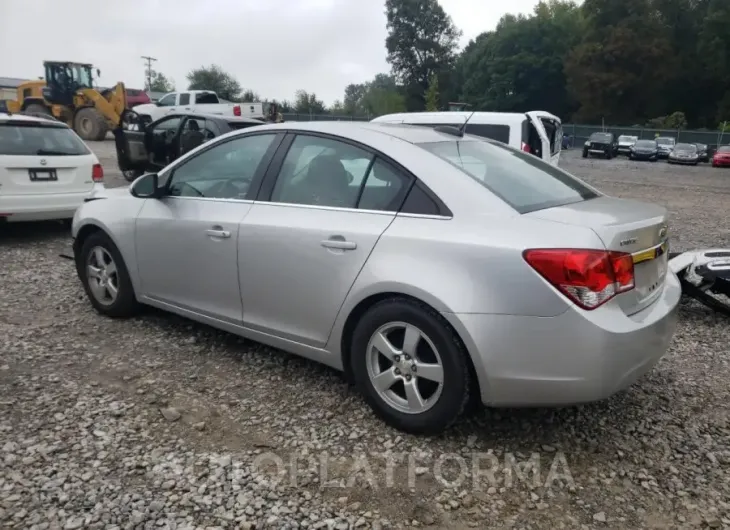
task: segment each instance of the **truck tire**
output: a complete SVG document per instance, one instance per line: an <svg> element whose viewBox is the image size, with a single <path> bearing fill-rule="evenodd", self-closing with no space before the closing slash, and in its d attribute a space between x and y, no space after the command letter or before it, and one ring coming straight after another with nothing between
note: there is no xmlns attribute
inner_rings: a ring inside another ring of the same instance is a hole
<svg viewBox="0 0 730 530"><path fill-rule="evenodd" d="M51 110L44 105L37 103L32 103L27 106L24 110L24 112L31 113L45 114L46 115L52 116Z"/></svg>
<svg viewBox="0 0 730 530"><path fill-rule="evenodd" d="M100 141L105 139L108 128L105 118L93 107L86 107L79 110L74 117L74 129L81 138L86 141Z"/></svg>

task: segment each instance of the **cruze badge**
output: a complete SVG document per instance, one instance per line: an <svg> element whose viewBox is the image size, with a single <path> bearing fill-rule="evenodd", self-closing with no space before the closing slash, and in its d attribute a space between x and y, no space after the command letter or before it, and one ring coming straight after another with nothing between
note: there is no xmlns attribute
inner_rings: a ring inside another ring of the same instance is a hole
<svg viewBox="0 0 730 530"><path fill-rule="evenodd" d="M41 159L40 162L41 165L45 166L47 163L45 159Z"/></svg>

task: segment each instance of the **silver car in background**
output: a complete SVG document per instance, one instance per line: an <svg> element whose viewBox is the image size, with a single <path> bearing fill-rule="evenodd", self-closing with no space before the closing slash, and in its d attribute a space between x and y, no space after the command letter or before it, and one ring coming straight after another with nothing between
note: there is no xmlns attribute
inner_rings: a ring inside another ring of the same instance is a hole
<svg viewBox="0 0 730 530"><path fill-rule="evenodd" d="M667 269L667 213L663 207L606 196L560 169L504 144L463 134L456 129L370 123L310 122L259 126L221 136L183 156L157 174L143 175L128 189L113 190L78 209L72 229L77 270L92 305L105 316L130 317L141 302L341 369L354 381L376 413L394 427L413 433L440 432L457 418L471 397L491 406L561 405L602 399L632 384L663 357L674 332L680 288L676 275ZM147 155L141 145L128 145L126 164L144 163Z"/></svg>

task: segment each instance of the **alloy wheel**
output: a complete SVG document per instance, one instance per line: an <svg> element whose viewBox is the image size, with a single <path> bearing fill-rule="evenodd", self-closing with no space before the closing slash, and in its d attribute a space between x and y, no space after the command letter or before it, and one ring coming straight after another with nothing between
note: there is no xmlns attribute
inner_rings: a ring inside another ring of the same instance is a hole
<svg viewBox="0 0 730 530"><path fill-rule="evenodd" d="M100 246L95 246L88 255L86 266L87 272L87 279L90 291L94 297L99 303L107 306L113 304L117 299L119 292L119 276L116 264L111 255L106 249Z"/></svg>
<svg viewBox="0 0 730 530"><path fill-rule="evenodd" d="M367 346L366 357L368 376L379 397L394 409L406 414L420 414L432 408L438 401L443 389L444 373L442 359L434 344L424 332L414 325L403 322L391 322L380 327L373 334Z"/></svg>

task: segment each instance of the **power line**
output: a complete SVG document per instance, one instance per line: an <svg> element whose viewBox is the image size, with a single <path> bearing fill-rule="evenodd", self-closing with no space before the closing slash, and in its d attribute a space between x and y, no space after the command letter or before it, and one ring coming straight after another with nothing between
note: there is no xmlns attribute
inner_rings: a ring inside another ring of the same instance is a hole
<svg viewBox="0 0 730 530"><path fill-rule="evenodd" d="M147 85L148 89L151 89L153 69L152 71L152 62L158 59L148 56L142 56L140 57L146 61L146 69Z"/></svg>

